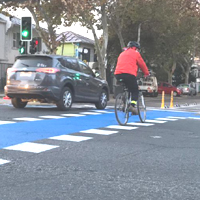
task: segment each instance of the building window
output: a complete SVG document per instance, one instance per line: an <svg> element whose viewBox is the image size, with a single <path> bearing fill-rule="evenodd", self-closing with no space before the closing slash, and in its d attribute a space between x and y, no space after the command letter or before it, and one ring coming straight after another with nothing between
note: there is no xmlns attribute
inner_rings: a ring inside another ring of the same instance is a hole
<svg viewBox="0 0 200 200"><path fill-rule="evenodd" d="M19 48L20 34L21 33L13 33L13 48Z"/></svg>

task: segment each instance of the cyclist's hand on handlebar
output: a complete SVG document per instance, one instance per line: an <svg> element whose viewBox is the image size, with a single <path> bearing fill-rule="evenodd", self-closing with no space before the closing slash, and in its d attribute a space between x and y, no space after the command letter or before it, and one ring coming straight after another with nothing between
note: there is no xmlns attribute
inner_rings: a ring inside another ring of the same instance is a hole
<svg viewBox="0 0 200 200"><path fill-rule="evenodd" d="M144 75L145 78L150 76L150 74L146 75Z"/></svg>

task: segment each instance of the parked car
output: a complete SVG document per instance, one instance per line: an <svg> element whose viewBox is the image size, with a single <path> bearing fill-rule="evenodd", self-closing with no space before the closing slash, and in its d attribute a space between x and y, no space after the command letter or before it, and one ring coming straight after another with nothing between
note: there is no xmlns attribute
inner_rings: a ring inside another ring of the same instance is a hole
<svg viewBox="0 0 200 200"><path fill-rule="evenodd" d="M158 85L158 93L161 94L162 94L162 90L163 92L164 90L165 94L171 94L172 90L173 92L173 96L180 96L182 93L182 91L176 87L171 85L171 84L164 82L160 82Z"/></svg>
<svg viewBox="0 0 200 200"><path fill-rule="evenodd" d="M196 95L196 90L194 86L193 88L191 84L180 84L176 87L179 88L182 92L182 94L191 95Z"/></svg>
<svg viewBox="0 0 200 200"><path fill-rule="evenodd" d="M158 87L157 78L154 76L151 76L147 77L141 77L138 81L139 90L141 90L142 91L144 95L149 95L153 97L157 97L158 95Z"/></svg>
<svg viewBox="0 0 200 200"><path fill-rule="evenodd" d="M94 74L90 67L80 60L72 57L59 56L55 55L23 55L17 57L16 61L12 67L8 69L7 74L7 83L5 87L5 95L11 98L11 102L15 108L24 108L28 102L33 101L38 101L42 103L55 103L60 110L68 110L71 108L72 104L76 102L81 103L94 103L97 109L103 109L107 106L107 102L109 99L109 88L107 82Z"/></svg>

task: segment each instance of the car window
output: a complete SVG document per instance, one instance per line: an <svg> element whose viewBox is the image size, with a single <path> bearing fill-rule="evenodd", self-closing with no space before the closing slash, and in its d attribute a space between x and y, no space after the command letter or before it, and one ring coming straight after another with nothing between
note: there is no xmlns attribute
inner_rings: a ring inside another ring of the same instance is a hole
<svg viewBox="0 0 200 200"><path fill-rule="evenodd" d="M76 59L74 58L61 58L57 59L59 60L63 67L77 71L80 71L80 68Z"/></svg>
<svg viewBox="0 0 200 200"><path fill-rule="evenodd" d="M64 58L65 62L67 66L67 68L72 69L78 71L80 71L80 69L77 59L73 58Z"/></svg>
<svg viewBox="0 0 200 200"><path fill-rule="evenodd" d="M13 66L13 68L18 68L18 69L26 67L33 67L40 68L45 67L43 68L48 67L52 67L52 63L53 59L49 57L41 57L38 56L34 57L22 57L17 59Z"/></svg>
<svg viewBox="0 0 200 200"><path fill-rule="evenodd" d="M57 60L59 61L62 66L67 68L67 67L63 58L58 58Z"/></svg>
<svg viewBox="0 0 200 200"><path fill-rule="evenodd" d="M163 83L163 87L170 87L169 84L165 83Z"/></svg>
<svg viewBox="0 0 200 200"><path fill-rule="evenodd" d="M93 76L94 76L94 74L90 67L88 66L84 63L80 61L79 60L79 64L83 73Z"/></svg>

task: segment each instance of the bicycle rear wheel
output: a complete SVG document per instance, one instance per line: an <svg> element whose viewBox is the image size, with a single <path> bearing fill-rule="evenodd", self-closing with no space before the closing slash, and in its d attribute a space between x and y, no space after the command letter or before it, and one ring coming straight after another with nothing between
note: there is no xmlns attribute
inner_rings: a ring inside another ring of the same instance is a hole
<svg viewBox="0 0 200 200"><path fill-rule="evenodd" d="M144 99L144 96L141 94L139 94L139 97L137 103L138 114L141 122L144 123L146 119L146 107Z"/></svg>
<svg viewBox="0 0 200 200"><path fill-rule="evenodd" d="M120 125L126 125L128 121L129 117L128 104L127 95L123 94L125 93L121 93L116 96L115 105L115 115L117 120Z"/></svg>

